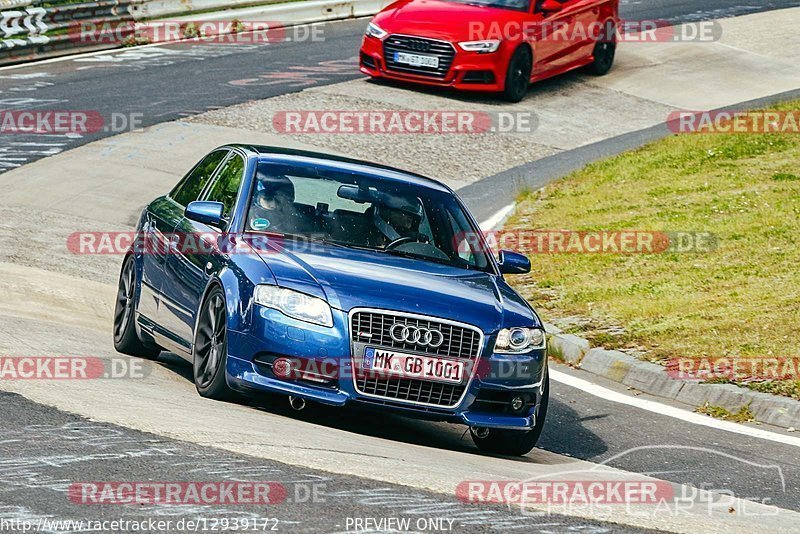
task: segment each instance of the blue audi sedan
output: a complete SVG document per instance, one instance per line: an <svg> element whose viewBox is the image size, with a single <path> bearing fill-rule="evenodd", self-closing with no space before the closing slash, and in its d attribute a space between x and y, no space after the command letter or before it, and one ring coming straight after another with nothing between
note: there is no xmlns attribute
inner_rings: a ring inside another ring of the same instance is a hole
<svg viewBox="0 0 800 534"><path fill-rule="evenodd" d="M356 404L416 417L468 425L474 442L482 451L523 456L534 448L544 426L549 396L545 332L536 312L506 281L503 276L530 272L530 260L509 250L493 254L471 214L452 190L438 181L378 164L310 152L248 145L228 145L215 150L202 159L169 193L154 200L141 214L134 243L123 262L113 324L115 348L122 353L153 359L166 349L191 361L196 389L204 397L221 400L267 392L285 394L294 409L302 409L307 401L336 406Z"/></svg>

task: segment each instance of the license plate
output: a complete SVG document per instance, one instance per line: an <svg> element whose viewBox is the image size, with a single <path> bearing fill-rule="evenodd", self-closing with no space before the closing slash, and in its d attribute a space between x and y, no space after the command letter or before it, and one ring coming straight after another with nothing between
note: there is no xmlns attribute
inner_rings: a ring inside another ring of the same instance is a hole
<svg viewBox="0 0 800 534"><path fill-rule="evenodd" d="M404 53L402 52L394 52L394 62L405 64L412 66L420 67L439 68L439 58L434 56L428 56Z"/></svg>
<svg viewBox="0 0 800 534"><path fill-rule="evenodd" d="M433 357L402 353L368 347L365 351L362 368L380 373L394 375L402 377L443 381L451 383L461 383L465 372L465 362L454 361Z"/></svg>

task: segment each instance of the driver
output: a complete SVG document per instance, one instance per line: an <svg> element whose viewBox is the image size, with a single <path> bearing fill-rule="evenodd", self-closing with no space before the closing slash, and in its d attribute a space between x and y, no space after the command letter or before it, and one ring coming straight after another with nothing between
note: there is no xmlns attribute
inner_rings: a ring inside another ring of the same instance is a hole
<svg viewBox="0 0 800 534"><path fill-rule="evenodd" d="M376 227L386 239L386 245L401 239L406 238L411 241L427 242L427 238L419 232L423 217L423 209L419 202L415 202L406 198L394 197L390 202L375 205L373 219Z"/></svg>

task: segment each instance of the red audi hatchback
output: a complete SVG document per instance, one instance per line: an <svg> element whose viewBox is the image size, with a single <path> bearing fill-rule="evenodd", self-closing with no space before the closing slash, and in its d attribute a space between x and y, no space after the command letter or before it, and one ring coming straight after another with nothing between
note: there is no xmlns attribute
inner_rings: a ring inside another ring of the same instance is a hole
<svg viewBox="0 0 800 534"><path fill-rule="evenodd" d="M619 20L619 0L398 0L376 15L367 28L360 54L360 70L369 76L476 91L499 92L509 101L517 102L523 99L530 83L582 67L597 75L607 74L613 64L617 44L616 31Z"/></svg>

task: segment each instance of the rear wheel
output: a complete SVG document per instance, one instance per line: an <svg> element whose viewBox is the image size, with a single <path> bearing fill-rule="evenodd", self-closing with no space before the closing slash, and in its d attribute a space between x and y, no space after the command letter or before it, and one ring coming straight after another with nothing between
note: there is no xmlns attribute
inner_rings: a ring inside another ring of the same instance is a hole
<svg viewBox="0 0 800 534"><path fill-rule="evenodd" d="M508 101L514 103L519 102L526 96L530 83L532 68L532 58L530 50L526 46L522 46L516 50L509 63L503 94L503 98Z"/></svg>
<svg viewBox="0 0 800 534"><path fill-rule="evenodd" d="M527 431L522 431L495 429L489 429L482 432L477 432L473 429L470 433L475 444L481 451L497 454L513 456L522 456L527 454L535 448L544 427L549 399L549 373L545 378L544 388L534 427Z"/></svg>
<svg viewBox="0 0 800 534"><path fill-rule="evenodd" d="M159 348L144 343L137 335L135 321L136 312L135 303L136 273L134 259L131 255L125 260L120 276L113 323L114 346L117 351L124 354L151 359L156 359L161 352Z"/></svg>
<svg viewBox="0 0 800 534"><path fill-rule="evenodd" d="M237 396L228 386L226 380L227 346L227 320L224 293L218 286L211 290L200 309L193 347L193 375L197 391L201 396L217 400L232 400Z"/></svg>

